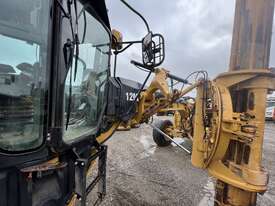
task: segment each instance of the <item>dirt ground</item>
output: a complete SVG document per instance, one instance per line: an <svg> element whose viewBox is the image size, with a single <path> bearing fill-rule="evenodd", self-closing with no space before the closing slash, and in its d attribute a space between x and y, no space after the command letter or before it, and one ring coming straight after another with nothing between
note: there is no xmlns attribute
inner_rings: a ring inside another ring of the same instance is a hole
<svg viewBox="0 0 275 206"><path fill-rule="evenodd" d="M179 206L209 206L213 205L214 184L214 179L208 176L207 172L195 168L191 165L190 156L175 146L171 146L164 148L157 147L152 138L152 128L148 125L142 125L139 129L135 129L125 132L118 132L107 142L108 148L107 185L107 195L101 206L143 206L172 205ZM270 122L266 126L266 134L264 146L264 165L270 173L269 189L263 196L259 195L258 200L258 206L275 206L275 138L273 138L275 133L275 123Z"/></svg>

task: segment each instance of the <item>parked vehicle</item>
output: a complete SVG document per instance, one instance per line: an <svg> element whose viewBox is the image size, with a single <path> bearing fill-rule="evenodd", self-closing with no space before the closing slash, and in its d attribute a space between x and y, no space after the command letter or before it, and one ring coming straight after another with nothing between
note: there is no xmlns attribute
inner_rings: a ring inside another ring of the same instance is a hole
<svg viewBox="0 0 275 206"><path fill-rule="evenodd" d="M267 103L265 116L266 120L273 121L275 121L275 97L270 97L267 99Z"/></svg>

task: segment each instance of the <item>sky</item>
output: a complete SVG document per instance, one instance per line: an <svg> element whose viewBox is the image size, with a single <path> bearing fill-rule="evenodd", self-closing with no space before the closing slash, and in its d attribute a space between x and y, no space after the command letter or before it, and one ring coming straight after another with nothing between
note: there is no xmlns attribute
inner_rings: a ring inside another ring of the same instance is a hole
<svg viewBox="0 0 275 206"><path fill-rule="evenodd" d="M38 61L37 52L36 52L38 49L36 44L30 45L32 44L27 44L26 42L12 38L7 37L2 35L0 35L0 43L1 47L0 52L0 60L1 64L7 64L13 66L13 67L17 73L18 72L20 71L15 67L19 64L25 62L32 64L33 64ZM10 46L12 45L17 45L15 46Z"/></svg>
<svg viewBox="0 0 275 206"><path fill-rule="evenodd" d="M235 0L165 0L127 0L127 2L140 12L147 20L151 28L154 33L160 33L165 37L166 53L166 58L162 66L174 74L185 78L190 72L200 69L207 70L212 79L220 73L228 70L232 36L235 5ZM112 28L122 32L124 41L133 40L141 40L147 33L144 23L118 0L106 0ZM132 59L137 60L141 60L141 45L136 45L118 57L118 75L123 77L142 82L147 73L140 71L128 62ZM272 46L270 66L275 66L275 36L274 34Z"/></svg>

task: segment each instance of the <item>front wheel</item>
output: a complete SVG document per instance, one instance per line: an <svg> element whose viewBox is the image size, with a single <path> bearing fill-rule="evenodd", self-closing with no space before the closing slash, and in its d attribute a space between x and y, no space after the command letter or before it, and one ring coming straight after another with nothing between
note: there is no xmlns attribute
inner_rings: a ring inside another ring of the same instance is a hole
<svg viewBox="0 0 275 206"><path fill-rule="evenodd" d="M171 140L167 139L165 136L160 133L155 129L153 129L153 139L156 144L160 147L165 147L170 145L171 144ZM165 120L163 121L159 121L154 125L158 128L165 133L166 133L167 129L168 128L173 126L172 122L169 120Z"/></svg>

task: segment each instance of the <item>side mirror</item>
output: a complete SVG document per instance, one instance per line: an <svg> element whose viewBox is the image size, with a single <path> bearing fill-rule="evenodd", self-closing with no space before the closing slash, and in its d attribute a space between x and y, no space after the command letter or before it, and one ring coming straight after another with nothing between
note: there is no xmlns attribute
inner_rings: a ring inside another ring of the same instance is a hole
<svg viewBox="0 0 275 206"><path fill-rule="evenodd" d="M164 38L162 35L158 34L154 34L151 32L150 32L143 38L142 43L142 52L143 64L147 66L154 67L156 67L162 64L165 58L165 49Z"/></svg>

